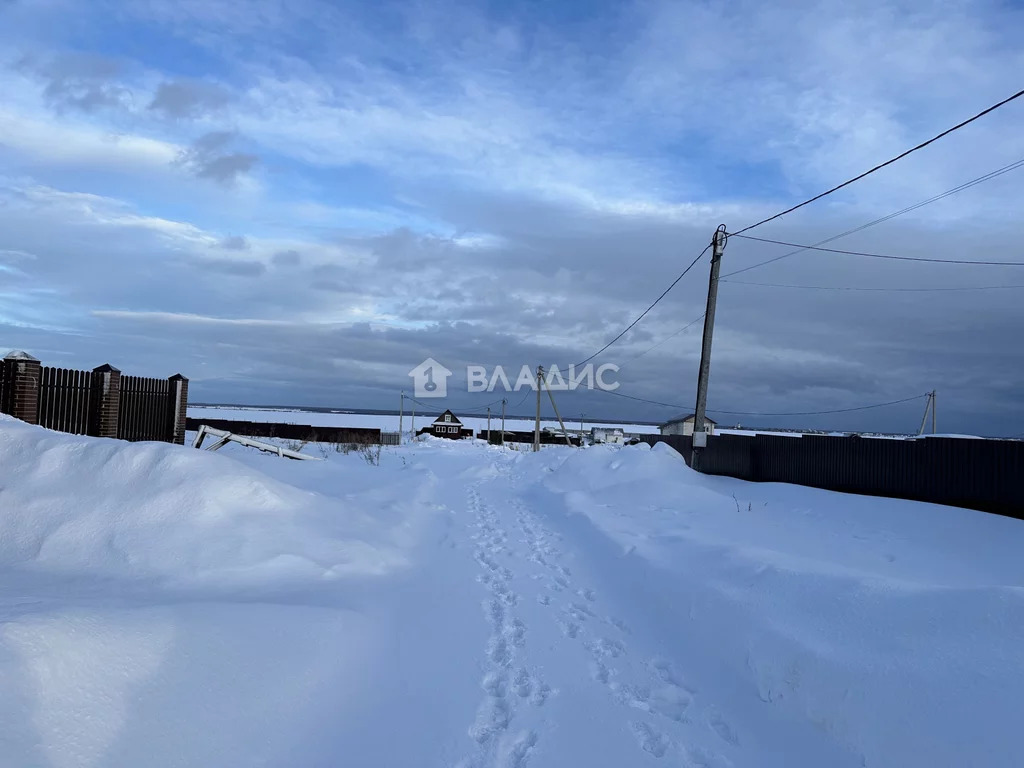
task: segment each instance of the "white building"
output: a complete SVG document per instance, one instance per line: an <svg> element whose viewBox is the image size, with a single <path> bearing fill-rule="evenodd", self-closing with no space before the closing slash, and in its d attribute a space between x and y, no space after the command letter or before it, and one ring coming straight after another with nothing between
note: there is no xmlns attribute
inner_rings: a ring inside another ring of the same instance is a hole
<svg viewBox="0 0 1024 768"><path fill-rule="evenodd" d="M695 414L683 415L670 420L659 426L660 434L665 435L677 435L692 436ZM715 434L716 422L709 418L705 417L705 431L709 434Z"/></svg>
<svg viewBox="0 0 1024 768"><path fill-rule="evenodd" d="M624 444L625 440L624 432L621 428L603 427L593 427L591 431L591 441L596 444L615 444L619 445Z"/></svg>

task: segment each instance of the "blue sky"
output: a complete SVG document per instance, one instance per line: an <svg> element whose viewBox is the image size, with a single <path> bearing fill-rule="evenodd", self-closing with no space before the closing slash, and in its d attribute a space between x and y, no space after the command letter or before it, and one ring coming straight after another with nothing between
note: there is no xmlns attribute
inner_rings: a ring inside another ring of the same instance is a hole
<svg viewBox="0 0 1024 768"><path fill-rule="evenodd" d="M590 355L642 310L704 245L719 222L737 228L828 187L1020 89L1024 19L1019 6L990 2L795 3L775 8L752 2L511 3L137 0L0 0L0 340L0 347L28 349L47 363L87 368L108 361L134 374L188 374L195 399L388 408L412 367L429 355L448 364L549 365ZM716 337L711 407L772 412L843 408L938 389L946 428L995 434L1022 433L1019 291L830 292L723 283ZM802 243L823 239L1024 157L1023 106L1014 104L869 180L758 231L765 236ZM1021 178L1011 174L840 242L847 248L950 258L977 250L1019 261ZM700 326L625 364L702 312L707 270L705 262L602 361L623 364L622 392L678 404L693 400ZM1019 269L914 265L804 253L743 275L751 281L808 285L939 288L1024 283ZM672 411L603 395L566 394L566 411L657 420ZM911 429L920 406L818 419L808 426ZM770 245L732 241L725 262L737 269L779 253Z"/></svg>

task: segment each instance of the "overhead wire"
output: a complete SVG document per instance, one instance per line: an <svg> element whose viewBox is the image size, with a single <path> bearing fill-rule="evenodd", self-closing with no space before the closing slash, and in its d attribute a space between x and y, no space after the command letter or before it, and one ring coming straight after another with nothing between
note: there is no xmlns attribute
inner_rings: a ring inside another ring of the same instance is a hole
<svg viewBox="0 0 1024 768"><path fill-rule="evenodd" d="M934 292L984 290L1009 289L1019 289L1024 288L1024 284L975 286L931 287L867 287L805 285L777 283L767 283L738 280L728 280L723 282L739 285L794 289L866 292Z"/></svg>
<svg viewBox="0 0 1024 768"><path fill-rule="evenodd" d="M821 247L817 245L807 245L772 239L737 234L733 234L729 237L736 237L765 243L797 248L801 250L811 250L830 253L850 255L882 259L919 262L958 264L994 266L1024 266L1024 262L956 259L942 259L927 257L918 257L849 250L828 248Z"/></svg>
<svg viewBox="0 0 1024 768"><path fill-rule="evenodd" d="M818 247L885 222L902 215L987 181L1024 166L1024 159L1021 159L931 197L858 226L814 243L814 247ZM800 247L795 250L722 275L722 280L781 260L805 251L809 247Z"/></svg>
<svg viewBox="0 0 1024 768"><path fill-rule="evenodd" d="M822 415L851 412L882 407L904 403L927 397L929 393L923 393L909 397L891 401L847 408L815 411L793 412L741 412L717 409L707 409L707 412L722 415L761 416L771 417L790 416L801 416ZM596 390L608 394L632 400L661 406L681 409L685 410L688 406L642 398L611 390Z"/></svg>
<svg viewBox="0 0 1024 768"><path fill-rule="evenodd" d="M706 313L701 314L673 333L664 339L660 341L625 362L630 363L652 351L688 329L704 318Z"/></svg>
<svg viewBox="0 0 1024 768"><path fill-rule="evenodd" d="M744 233L769 222L777 219L836 192L892 164L987 115L1024 95L1024 90L1020 90L1012 95L932 137L905 151L829 189L802 202L739 230L736 234Z"/></svg>
<svg viewBox="0 0 1024 768"><path fill-rule="evenodd" d="M639 323L682 279L711 248L713 244L709 243L693 260L671 284L631 323L616 336L593 354L581 361L574 364L577 367L585 364L599 355L621 339L625 334Z"/></svg>

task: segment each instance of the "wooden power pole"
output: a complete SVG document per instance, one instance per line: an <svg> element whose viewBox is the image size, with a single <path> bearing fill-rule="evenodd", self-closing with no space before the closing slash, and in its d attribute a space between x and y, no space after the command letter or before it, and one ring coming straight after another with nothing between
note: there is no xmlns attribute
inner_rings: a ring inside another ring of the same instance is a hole
<svg viewBox="0 0 1024 768"><path fill-rule="evenodd" d="M542 366L538 366L537 371L537 387L536 410L533 451L538 453L540 449L540 421L541 393L543 378L543 370Z"/></svg>
<svg viewBox="0 0 1024 768"><path fill-rule="evenodd" d="M501 425L501 444L503 448L504 446L505 422L505 410L507 401L504 397L502 400Z"/></svg>
<svg viewBox="0 0 1024 768"><path fill-rule="evenodd" d="M707 395L718 287L721 260L726 242L726 232L725 225L721 225L716 231L712 243L711 268L704 326L704 331L698 381L694 423L693 428L693 449L691 457L691 468L699 469L700 450L706 447L707 436L705 430Z"/></svg>
<svg viewBox="0 0 1024 768"><path fill-rule="evenodd" d="M490 405L487 408L487 441L489 445L491 441L491 420Z"/></svg>
<svg viewBox="0 0 1024 768"><path fill-rule="evenodd" d="M399 425L399 445L402 441L403 425L404 399L404 391L401 391L400 396L400 402Z"/></svg>

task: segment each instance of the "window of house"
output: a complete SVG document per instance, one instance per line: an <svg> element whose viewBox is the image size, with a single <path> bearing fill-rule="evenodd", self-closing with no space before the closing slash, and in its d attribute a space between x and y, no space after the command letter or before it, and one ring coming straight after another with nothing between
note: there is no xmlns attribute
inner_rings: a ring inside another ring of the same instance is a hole
<svg viewBox="0 0 1024 768"><path fill-rule="evenodd" d="M444 415L444 419L446 422L450 422L451 420L451 416L450 414L446 414Z"/></svg>
<svg viewBox="0 0 1024 768"><path fill-rule="evenodd" d="M453 426L450 426L449 428L449 432L451 433L455 433L457 431L457 427Z"/></svg>

